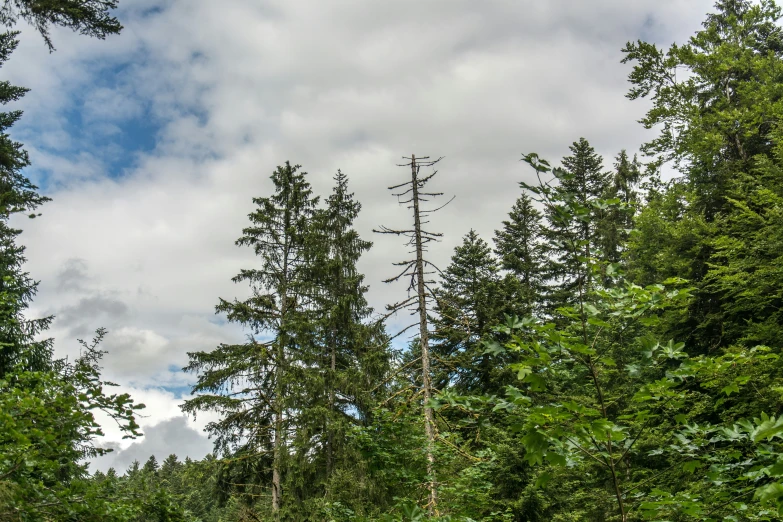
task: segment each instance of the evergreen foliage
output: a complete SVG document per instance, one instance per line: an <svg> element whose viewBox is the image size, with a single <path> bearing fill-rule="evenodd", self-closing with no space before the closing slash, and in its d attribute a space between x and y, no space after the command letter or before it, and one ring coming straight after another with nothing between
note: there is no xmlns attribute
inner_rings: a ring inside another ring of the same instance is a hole
<svg viewBox="0 0 783 522"><path fill-rule="evenodd" d="M510 275L503 282L506 287L508 304L514 308L513 312L521 316L529 315L538 312L545 294L545 269L547 259L542 240L543 229L541 220L543 215L535 208L532 199L524 192L517 200L509 213L509 219L502 222L504 228L495 231L495 252L500 262L500 267Z"/></svg>
<svg viewBox="0 0 783 522"><path fill-rule="evenodd" d="M232 456L246 477L242 482L257 489L245 492L253 498L269 487L271 491L271 511L277 519L281 511L284 475L292 457L288 448L300 432L296 427L308 425L307 412L303 408L307 400L306 376L310 376L315 352L312 305L316 291L306 277L312 270L313 248L307 241L313 229L318 201L299 166L287 162L270 176L275 189L273 196L253 199L257 209L249 215L251 225L245 228L236 245L251 247L259 259L259 268L242 270L232 281L248 283L252 293L248 299L229 301L222 299L215 310L250 329L249 343L238 345L222 345L213 351L189 353L190 363L185 371L198 372L198 381L192 392L199 395L183 403L183 411L194 414L203 410L217 412L222 417L207 428L215 438L216 451ZM307 437L296 440L300 455L306 453L311 440Z"/></svg>
<svg viewBox="0 0 783 522"><path fill-rule="evenodd" d="M442 273L424 255L441 235L427 230L425 202L438 194L423 191L434 174L420 177L420 168L438 163L410 157L411 179L393 188L412 211L412 227L381 232L405 237L414 255L397 263L410 294L388 310L413 312L418 333L406 347L394 346L367 301L368 284L357 265L371 246L354 227L361 208L339 170L331 193L321 202L299 166L287 162L272 173L272 194L257 199L237 245L252 248L257 262L232 279L248 287L244 297L220 301L215 310L246 329L247 342L188 354L197 382L182 409L188 414L218 413L208 427L216 452L198 461L157 454L124 470L88 473L87 460L106 453L95 411L107 413L130 439L140 435L135 416L141 407L126 394L111 394L100 370L102 329L74 362L52 359L52 341L42 338L52 318L29 320L25 314L38 285L24 270L24 248L11 224L16 215L33 215L46 199L24 175L29 156L8 134L20 111L0 115L0 522L98 521L121 522L379 521L769 521L783 518L783 359L783 33L780 10L773 1L720 0L690 42L663 50L643 41L626 44L624 62L632 62L629 99L650 98L651 107L641 124L660 132L641 149L649 160L646 166L622 149L610 171L586 138L578 139L556 169L535 154L524 155L538 182L521 184L523 191L494 235L494 249L473 229L466 234ZM63 26L99 38L120 31L113 0L7 0L0 9L0 19L8 27L22 19L35 25L51 49L50 26ZM17 44L15 31L0 35L0 63L7 61ZM27 90L1 82L0 104L20 99ZM658 172L669 161L681 175L664 183Z"/></svg>
<svg viewBox="0 0 783 522"><path fill-rule="evenodd" d="M52 353L52 340L40 340L40 334L46 330L51 322L51 317L34 320L27 319L24 314L37 290L37 284L23 268L25 261L24 252L25 248L17 242L22 230L10 226L12 216L22 213L35 217L34 210L49 199L37 193L37 188L21 171L30 164L28 155L20 143L14 141L8 134L10 128L22 115L21 111L0 112L0 378L4 377L14 368L20 365L27 370L46 370L50 365ZM4 105L20 99L28 90L5 81L0 83L0 103ZM18 44L16 31L0 34L0 65L6 62Z"/></svg>
<svg viewBox="0 0 783 522"><path fill-rule="evenodd" d="M450 264L443 273L440 287L436 293L433 352L437 358L443 374L437 388L444 389L448 384L463 392L474 390L488 390L499 384L480 342L482 337L497 320L502 313L505 303L502 295L498 264L488 244L472 230L463 238L463 243L456 248Z"/></svg>
<svg viewBox="0 0 783 522"><path fill-rule="evenodd" d="M572 154L562 159L562 167L551 171L557 197L544 209L548 225L543 234L547 245L546 251L549 258L547 277L549 284L547 298L550 313L561 306L573 304L590 291L595 276L588 270L586 261L601 256L601 237L599 225L604 210L592 204L603 196L608 186L608 176L603 170L603 159L583 137L569 147Z"/></svg>
<svg viewBox="0 0 783 522"><path fill-rule="evenodd" d="M599 247L602 259L614 263L620 262L631 231L634 226L634 216L639 196L635 189L641 179L641 165L637 158L629 159L627 152L623 149L617 156L611 179L600 198L609 203L599 210L601 215L598 219Z"/></svg>
<svg viewBox="0 0 783 522"><path fill-rule="evenodd" d="M13 26L20 18L33 26L41 35L50 51L55 50L50 35L51 27L64 27L88 36L104 40L107 35L118 34L122 30L122 26L116 17L112 16L111 11L117 8L119 0L4 0L0 9L0 24L7 26Z"/></svg>

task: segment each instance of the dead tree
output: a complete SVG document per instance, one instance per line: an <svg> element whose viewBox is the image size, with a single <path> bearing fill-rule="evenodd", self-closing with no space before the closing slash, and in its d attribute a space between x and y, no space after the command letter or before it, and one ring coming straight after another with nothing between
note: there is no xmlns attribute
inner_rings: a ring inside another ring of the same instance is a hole
<svg viewBox="0 0 783 522"><path fill-rule="evenodd" d="M423 187L437 174L437 170L422 178L418 177L421 167L432 167L442 159L432 160L427 157L417 158L413 155L409 158L403 157L410 162L398 166L411 167L411 180L404 183L389 187L402 205L406 203L413 213L413 228L401 230L390 229L384 226L373 232L402 236L408 239L406 245L412 248L413 258L392 264L403 268L399 274L384 281L389 283L404 279L409 279L408 298L391 305L387 305L387 317L403 310L411 311L411 315L418 316L418 320L402 329L397 336L418 325L421 352L422 394L425 431L427 442L426 452L429 496L428 509L431 515L436 511L437 501L437 486L434 465L434 445L436 433L433 410L430 404L433 392L431 384L427 303L435 295L431 286L435 281L429 278L440 271L434 264L424 258L428 243L438 240L443 235L422 229L429 221L421 219L445 206L423 211L420 205L444 194L438 193L422 192Z"/></svg>

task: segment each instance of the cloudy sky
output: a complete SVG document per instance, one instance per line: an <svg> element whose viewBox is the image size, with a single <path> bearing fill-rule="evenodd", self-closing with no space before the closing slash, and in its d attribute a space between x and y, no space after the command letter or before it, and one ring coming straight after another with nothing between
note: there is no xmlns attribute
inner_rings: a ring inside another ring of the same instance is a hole
<svg viewBox="0 0 783 522"><path fill-rule="evenodd" d="M252 208L251 197L269 194L271 172L287 159L304 166L316 191L327 195L335 170L343 169L364 209L356 227L369 239L373 227L406 223L406 212L384 187L402 181L407 172L395 165L404 154L444 156L435 184L456 200L433 218L432 228L445 232L444 241L432 249L433 258L445 266L453 248L472 227L489 240L520 192L517 183L531 176L519 162L520 153L534 151L555 161L564 155L570 143L584 135L605 157L608 165L620 149L634 151L649 135L637 122L648 106L625 99L629 66L620 64L624 42L641 38L664 45L687 40L711 8L712 0L483 0L330 0L121 0L122 35L100 42L59 30L52 33L57 51L51 55L35 32L23 28L22 44L3 69L3 78L33 89L18 105L26 113L12 133L28 147L33 163L27 174L54 200L42 209L42 218L21 222L31 274L42 283L32 314L56 314L53 331L59 356L76 353L76 341L102 326L109 328L105 374L148 406L141 423L147 436L129 446L109 427L105 443L119 450L95 465L125 469L135 458L144 461L151 454L202 457L212 446L201 430L209 416L185 419L178 408L195 376L181 373L188 352L242 339L242 331L213 314L218 297L233 298L247 292L229 281L241 267L253 266L252 255L233 245ZM403 295L405 289L382 284L404 251L397 238L380 236L362 263L376 308Z"/></svg>

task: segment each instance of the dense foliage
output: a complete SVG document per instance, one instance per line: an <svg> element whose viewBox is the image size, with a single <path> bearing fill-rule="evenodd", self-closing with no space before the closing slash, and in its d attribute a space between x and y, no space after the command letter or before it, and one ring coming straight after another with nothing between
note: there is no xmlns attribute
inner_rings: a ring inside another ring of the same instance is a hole
<svg viewBox="0 0 783 522"><path fill-rule="evenodd" d="M31 215L47 200L23 174L29 157L7 133L22 113L0 113L0 521L72 520L222 522L273 520L392 521L655 521L782 520L783 508L783 188L783 14L773 1L720 0L690 42L662 49L643 41L626 44L624 62L631 63L629 99L649 98L652 106L641 124L658 132L642 149L646 162L621 150L610 167L584 137L573 142L557 167L531 152L521 157L536 183L520 183L520 195L490 242L469 230L442 271L427 261L425 247L436 248L438 233L425 231L418 199L440 195L423 187L434 178L411 156L411 181L395 186L412 212L412 229L380 231L408 239L415 258L396 262L399 277L410 281L410 297L388 307L390 312L413 312L412 337L404 348L367 303L365 279L356 266L372 245L353 228L362 207L349 190L348 177L338 170L331 195L319 199L300 166L287 162L272 172L273 194L252 199L255 206L236 245L253 249L256 262L234 277L248 298L220 299L215 311L246 328L247 342L188 354L196 383L183 409L188 415L208 411L217 417L208 426L215 452L199 462L175 456L88 475L86 461L105 452L96 441L102 433L93 413L99 409L117 421L128 438L140 435L134 415L140 407L126 395L109 393L99 367L103 329L74 362L53 360L52 341L43 337L52 318L30 319L24 316L37 285L24 270L24 248L9 220L16 214ZM58 24L101 39L122 29L110 13L116 1L6 1L0 12L6 26L21 18L35 24L51 48L47 28ZM0 63L7 61L16 45L16 32L0 34ZM0 104L23 97L26 89L0 82ZM665 181L659 176L663 164L675 165L679 175Z"/></svg>

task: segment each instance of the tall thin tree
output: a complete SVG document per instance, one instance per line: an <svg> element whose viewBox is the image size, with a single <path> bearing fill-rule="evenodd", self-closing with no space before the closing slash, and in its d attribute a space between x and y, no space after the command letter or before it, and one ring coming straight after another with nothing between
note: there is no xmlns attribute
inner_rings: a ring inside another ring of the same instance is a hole
<svg viewBox="0 0 783 522"><path fill-rule="evenodd" d="M51 364L52 340L36 340L38 336L47 330L53 318L27 319L24 314L37 291L37 284L23 268L26 261L24 254L26 248L17 241L22 231L11 226L11 220L15 215L26 214L36 218L35 210L50 199L39 194L38 189L23 173L24 168L30 165L28 154L19 143L13 140L8 133L11 127L23 115L20 110L5 112L0 112L0 380L17 365L33 370L43 370ZM24 96L28 89L11 85L8 81L0 82L0 106L19 100ZM18 45L17 32L0 33L0 67L7 60Z"/></svg>
<svg viewBox="0 0 783 522"><path fill-rule="evenodd" d="M189 353L190 362L185 371L199 372L198 381L193 390L198 396L185 402L182 409L189 414L210 409L222 414L222 419L210 424L208 428L216 437L216 448L242 454L244 459L254 458L271 467L271 509L273 518L279 521L282 502L282 483L290 430L297 426L297 407L303 401L294 395L303 389L300 381L302 366L296 362L309 357L306 344L313 334L309 331L313 287L305 276L312 272L309 263L312 257L307 239L314 221L318 201L299 166L287 162L271 175L276 192L270 197L252 199L258 208L249 215L251 223L235 243L240 246L251 246L261 261L258 268L242 270L232 281L249 283L253 294L248 299L229 301L221 299L216 310L227 314L228 319L251 329L250 342L240 345L221 345L215 351ZM269 340L256 340L255 335L262 335Z"/></svg>
<svg viewBox="0 0 783 522"><path fill-rule="evenodd" d="M325 401L324 426L325 473L327 478L332 474L344 442L344 436L349 423L361 422L368 414L367 392L377 384L384 367L382 353L386 348L380 324L371 324L368 320L373 312L365 297L368 287L357 265L363 253L369 250L373 243L362 239L352 224L362 208L348 188L348 177L338 169L331 195L326 200L326 208L317 211L313 241L321 246L314 249L312 280L317 286L314 302L316 318L317 340L322 346L317 363L320 368L320 386L312 391L311 397L313 402Z"/></svg>
<svg viewBox="0 0 783 522"><path fill-rule="evenodd" d="M424 177L419 176L421 167L432 167L442 159L432 160L427 157L417 158L412 154L409 162L398 166L410 167L411 180L388 188L399 199L401 204L407 204L413 215L413 226L409 229L391 229L383 226L373 232L407 237L407 245L411 247L414 258L393 264L404 268L399 274L384 281L389 283L404 279L409 279L409 297L386 307L390 315L406 309L411 311L412 315L418 315L418 321L404 328L400 333L417 326L419 330L419 344L421 352L422 395L424 424L427 441L426 452L429 496L428 509L430 513L435 513L437 506L437 486L435 472L434 444L436 437L436 429L433 410L430 403L433 393L431 377L428 320L428 304L435 296L432 286L434 280L428 278L439 271L435 265L424 257L428 244L442 237L441 233L431 232L423 228L429 221L423 218L445 206L427 210L421 209L421 204L444 194L421 191L436 174L437 170Z"/></svg>

